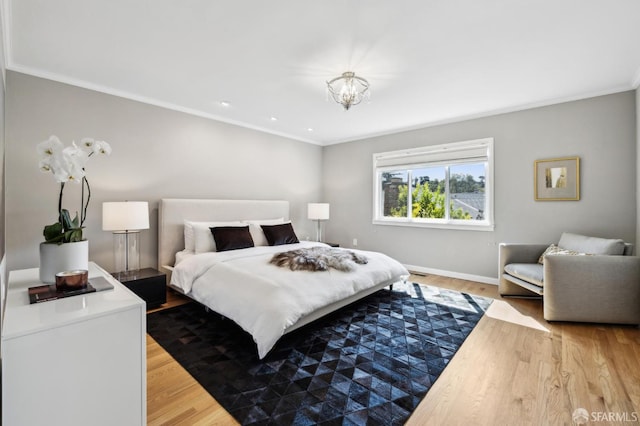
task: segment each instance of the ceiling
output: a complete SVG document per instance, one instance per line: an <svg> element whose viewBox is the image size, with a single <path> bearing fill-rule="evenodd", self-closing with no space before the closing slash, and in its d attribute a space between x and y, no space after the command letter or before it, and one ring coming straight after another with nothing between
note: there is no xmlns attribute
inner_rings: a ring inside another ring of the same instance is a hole
<svg viewBox="0 0 640 426"><path fill-rule="evenodd" d="M632 0L276 0L3 0L7 68L321 145L337 143L426 126L637 88L640 82L640 1ZM327 97L325 81L349 70L367 79L371 86L371 100L346 110Z"/></svg>

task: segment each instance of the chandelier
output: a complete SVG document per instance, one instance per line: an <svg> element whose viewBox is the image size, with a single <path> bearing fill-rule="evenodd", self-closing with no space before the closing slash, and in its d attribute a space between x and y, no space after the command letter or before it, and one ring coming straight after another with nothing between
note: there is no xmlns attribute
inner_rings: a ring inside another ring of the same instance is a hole
<svg viewBox="0 0 640 426"><path fill-rule="evenodd" d="M333 99L344 107L345 110L349 110L351 106L359 104L365 97L369 98L370 96L368 81L362 77L356 76L354 72L348 71L343 73L340 77L337 77L327 82L328 91Z"/></svg>

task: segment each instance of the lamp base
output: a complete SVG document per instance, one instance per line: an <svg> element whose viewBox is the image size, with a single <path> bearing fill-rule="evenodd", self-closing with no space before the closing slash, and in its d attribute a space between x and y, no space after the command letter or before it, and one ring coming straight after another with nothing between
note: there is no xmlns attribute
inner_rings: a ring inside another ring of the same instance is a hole
<svg viewBox="0 0 640 426"><path fill-rule="evenodd" d="M126 272L140 269L139 256L139 231L124 231L120 232L114 232L114 246L115 272Z"/></svg>
<svg viewBox="0 0 640 426"><path fill-rule="evenodd" d="M317 242L321 242L322 240L322 235L321 220L317 220L317 231L316 240Z"/></svg>

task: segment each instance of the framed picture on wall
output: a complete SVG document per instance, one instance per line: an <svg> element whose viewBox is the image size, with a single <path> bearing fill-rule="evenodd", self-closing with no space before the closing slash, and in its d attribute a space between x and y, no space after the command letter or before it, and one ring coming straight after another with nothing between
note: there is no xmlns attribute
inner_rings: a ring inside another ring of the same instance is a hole
<svg viewBox="0 0 640 426"><path fill-rule="evenodd" d="M562 158L536 160L534 163L534 196L536 201L574 201L580 199L580 182L579 157L566 157Z"/></svg>

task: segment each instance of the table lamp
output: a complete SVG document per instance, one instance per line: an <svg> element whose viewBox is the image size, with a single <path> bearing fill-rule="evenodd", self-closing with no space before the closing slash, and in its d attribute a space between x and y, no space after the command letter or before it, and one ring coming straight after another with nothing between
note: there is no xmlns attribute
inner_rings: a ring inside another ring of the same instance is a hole
<svg viewBox="0 0 640 426"><path fill-rule="evenodd" d="M145 229L149 229L149 215L148 202L140 202L126 201L124 202L107 202L103 203L103 225L102 227L104 231L113 231L114 241L115 272L126 272L138 270L140 268L139 257L139 231Z"/></svg>
<svg viewBox="0 0 640 426"><path fill-rule="evenodd" d="M321 221L330 219L330 205L327 203L308 203L308 219L317 221L317 235L316 239L319 243L321 240Z"/></svg>

